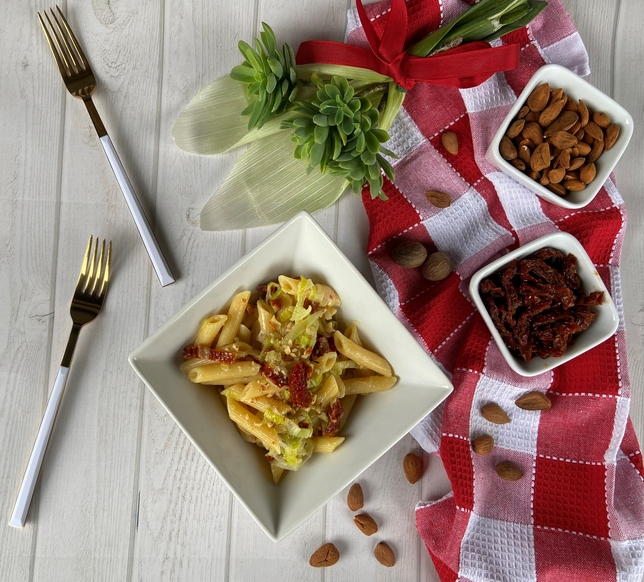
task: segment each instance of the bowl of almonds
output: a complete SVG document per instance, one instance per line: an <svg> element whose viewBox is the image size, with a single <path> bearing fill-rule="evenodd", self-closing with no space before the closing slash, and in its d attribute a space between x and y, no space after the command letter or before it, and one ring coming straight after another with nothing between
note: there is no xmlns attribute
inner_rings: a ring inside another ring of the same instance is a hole
<svg viewBox="0 0 644 582"><path fill-rule="evenodd" d="M624 152L633 134L633 121L631 115L618 103L565 67L553 64L541 67L530 80L496 133L486 153L489 162L544 199L559 206L572 209L584 207L596 196Z"/></svg>

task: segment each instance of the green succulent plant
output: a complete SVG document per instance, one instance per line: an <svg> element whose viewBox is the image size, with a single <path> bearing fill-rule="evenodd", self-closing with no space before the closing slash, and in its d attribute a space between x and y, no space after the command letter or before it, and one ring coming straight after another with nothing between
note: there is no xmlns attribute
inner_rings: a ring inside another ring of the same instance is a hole
<svg viewBox="0 0 644 582"><path fill-rule="evenodd" d="M368 181L372 198L387 199L382 189L383 181L381 170L393 181L395 173L389 162L383 157L382 153L395 157L393 153L380 145L390 139L388 133L377 127L380 116L377 108L369 97L357 95L345 77L333 76L330 82L324 82L314 73L310 79L318 89L312 101L297 101L290 110L295 118L283 122L281 127L294 129L291 138L296 145L294 156L308 163L308 172L317 167L321 172L346 177L355 193L359 193L364 184Z"/></svg>
<svg viewBox="0 0 644 582"><path fill-rule="evenodd" d="M271 115L282 113L297 96L301 84L298 80L295 68L295 54L288 44L284 43L282 50L278 50L275 35L268 24L262 22L263 30L260 34L261 40L255 39L256 50L243 41L239 41L238 46L241 53L245 59L243 63L233 68L229 76L235 80L247 84L247 97L249 101L248 107L241 114L250 116L247 129L261 128Z"/></svg>

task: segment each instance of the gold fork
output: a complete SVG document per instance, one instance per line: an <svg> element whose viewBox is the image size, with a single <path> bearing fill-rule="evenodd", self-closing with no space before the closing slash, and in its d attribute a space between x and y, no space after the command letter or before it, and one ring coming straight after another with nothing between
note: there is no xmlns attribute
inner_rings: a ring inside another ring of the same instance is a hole
<svg viewBox="0 0 644 582"><path fill-rule="evenodd" d="M38 13L39 20L66 87L73 96L83 100L115 175L162 287L174 282L174 278L122 164L91 98L96 88L96 79L87 59L60 8L56 6L58 17L52 8L50 18L46 11L43 12L45 19Z"/></svg>
<svg viewBox="0 0 644 582"><path fill-rule="evenodd" d="M64 391L76 343L82 327L96 318L104 303L110 279L111 245L110 240L105 254L106 241L104 239L99 251L99 242L97 238L92 254L92 236L90 236L71 305L70 312L73 324L67 346L50 396L13 510L9 525L17 527L24 527L36 484Z"/></svg>

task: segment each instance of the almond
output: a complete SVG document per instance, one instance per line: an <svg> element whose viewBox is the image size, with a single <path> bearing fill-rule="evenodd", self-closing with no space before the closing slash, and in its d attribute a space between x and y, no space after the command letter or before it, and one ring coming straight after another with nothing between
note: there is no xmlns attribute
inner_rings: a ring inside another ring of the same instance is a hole
<svg viewBox="0 0 644 582"><path fill-rule="evenodd" d="M379 542L376 546L374 550L374 555L377 560L381 564L386 567L393 567L395 564L395 556L393 551L387 543L383 542Z"/></svg>
<svg viewBox="0 0 644 582"><path fill-rule="evenodd" d="M526 163L521 159L518 158L511 161L511 165L518 169L519 171L524 172L526 168Z"/></svg>
<svg viewBox="0 0 644 582"><path fill-rule="evenodd" d="M563 111L544 131L544 137L549 137L555 134L559 131L566 131L573 127L580 117L577 113L570 111Z"/></svg>
<svg viewBox="0 0 644 582"><path fill-rule="evenodd" d="M539 180L539 183L544 186L546 186L549 184L548 169L544 169Z"/></svg>
<svg viewBox="0 0 644 582"><path fill-rule="evenodd" d="M572 179L568 179L563 182L563 186L569 191L575 192L579 191L583 191L586 187L586 183L580 180Z"/></svg>
<svg viewBox="0 0 644 582"><path fill-rule="evenodd" d="M549 105L565 97L564 92L562 88L558 88L556 89L552 89L550 93L550 98Z"/></svg>
<svg viewBox="0 0 644 582"><path fill-rule="evenodd" d="M583 142L579 142L576 147L577 147L579 155L582 156L586 156L589 154L591 150L591 146Z"/></svg>
<svg viewBox="0 0 644 582"><path fill-rule="evenodd" d="M555 160L554 165L555 168L561 168L568 169L571 161L570 152L567 150L561 152Z"/></svg>
<svg viewBox="0 0 644 582"><path fill-rule="evenodd" d="M540 115L538 122L542 127L546 127L550 125L559 115L563 109L565 102L564 98L554 102L545 109Z"/></svg>
<svg viewBox="0 0 644 582"><path fill-rule="evenodd" d="M425 192L425 196L431 204L438 208L448 208L451 204L451 200L450 196L444 193L439 191L430 190Z"/></svg>
<svg viewBox="0 0 644 582"><path fill-rule="evenodd" d="M588 155L586 159L587 163L595 163L604 151L605 143L604 141L595 141L592 147L591 151Z"/></svg>
<svg viewBox="0 0 644 582"><path fill-rule="evenodd" d="M526 123L531 122L537 122L539 118L540 112L531 111L526 115L525 119Z"/></svg>
<svg viewBox="0 0 644 582"><path fill-rule="evenodd" d="M530 108L526 105L520 109L520 110L517 116L517 119L523 119L527 116L530 111Z"/></svg>
<svg viewBox="0 0 644 582"><path fill-rule="evenodd" d="M523 129L525 125L525 119L518 119L512 123L506 133L507 136L511 139L515 138L520 134Z"/></svg>
<svg viewBox="0 0 644 582"><path fill-rule="evenodd" d="M581 128L585 127L588 123L590 118L590 113L585 103L580 99L578 103L579 118L581 122Z"/></svg>
<svg viewBox="0 0 644 582"><path fill-rule="evenodd" d="M340 556L338 549L331 543L327 543L314 552L310 558L309 562L312 567L328 567L337 563Z"/></svg>
<svg viewBox="0 0 644 582"><path fill-rule="evenodd" d="M500 478L507 481L516 481L520 480L523 476L523 472L514 464L508 461L504 461L499 463L495 466L495 470Z"/></svg>
<svg viewBox="0 0 644 582"><path fill-rule="evenodd" d="M517 157L517 151L515 146L511 140L507 136L503 136L500 143L499 150L502 156L505 160L510 161Z"/></svg>
<svg viewBox="0 0 644 582"><path fill-rule="evenodd" d="M556 194L560 196L565 196L567 193L567 191L561 184L557 183L552 183L552 182L546 187L550 190Z"/></svg>
<svg viewBox="0 0 644 582"><path fill-rule="evenodd" d="M593 115L593 119L594 123L598 125L599 127L604 129L608 128L611 124L610 117L606 113L602 112L595 112Z"/></svg>
<svg viewBox="0 0 644 582"><path fill-rule="evenodd" d="M528 172L528 176L533 180L538 181L540 178L540 173L530 169Z"/></svg>
<svg viewBox="0 0 644 582"><path fill-rule="evenodd" d="M581 169L580 174L580 178L584 183L588 184L593 181L596 175L596 168L594 162L586 165Z"/></svg>
<svg viewBox="0 0 644 582"><path fill-rule="evenodd" d="M518 154L518 158L525 163L529 165L532 153L531 149L526 145L522 145L519 147Z"/></svg>
<svg viewBox="0 0 644 582"><path fill-rule="evenodd" d="M565 131L559 131L550 138L550 144L562 150L574 147L578 143L578 139L573 135Z"/></svg>
<svg viewBox="0 0 644 582"><path fill-rule="evenodd" d="M565 106L564 107L565 110L571 111L578 112L578 104L572 99L568 99Z"/></svg>
<svg viewBox="0 0 644 582"><path fill-rule="evenodd" d="M530 164L533 171L538 172L550 166L551 161L549 143L542 143L541 145L537 146L531 157Z"/></svg>
<svg viewBox="0 0 644 582"><path fill-rule="evenodd" d="M585 158L583 157L577 157L572 159L571 160L570 167L568 168L571 172L572 171L576 170L584 166L585 162Z"/></svg>
<svg viewBox="0 0 644 582"><path fill-rule="evenodd" d="M564 179L564 181L569 180L579 180L580 178L580 174L578 171L574 170L567 170Z"/></svg>
<svg viewBox="0 0 644 582"><path fill-rule="evenodd" d="M551 400L544 394L538 391L534 391L523 395L515 400L515 404L521 409L531 411L536 411L547 410L551 408Z"/></svg>
<svg viewBox="0 0 644 582"><path fill-rule="evenodd" d="M590 135L594 139L600 141L604 141L604 134L600 126L597 125L594 121L590 121L584 129L585 129L586 134Z"/></svg>
<svg viewBox="0 0 644 582"><path fill-rule="evenodd" d="M371 516L365 513L354 516L354 522L360 531L364 534L368 536L372 535L378 531L378 527L376 523Z"/></svg>
<svg viewBox="0 0 644 582"><path fill-rule="evenodd" d="M453 270L449 257L445 253L439 252L435 252L428 256L428 257L422 266L421 271L424 278L430 281L439 281L448 277Z"/></svg>
<svg viewBox="0 0 644 582"><path fill-rule="evenodd" d="M359 483L354 483L351 487L348 493L347 498L347 504L350 510L355 512L361 509L364 505L364 498L363 491Z"/></svg>
<svg viewBox="0 0 644 582"><path fill-rule="evenodd" d="M548 176L550 183L558 183L562 181L565 175L566 171L564 168L557 168L549 171Z"/></svg>
<svg viewBox="0 0 644 582"><path fill-rule="evenodd" d="M490 422L497 424L506 424L511 422L511 420L507 414L499 404L491 402L481 407L480 412L483 417Z"/></svg>
<svg viewBox="0 0 644 582"><path fill-rule="evenodd" d="M595 139L588 133L583 130L583 129L579 131L580 135L576 136L579 140L584 142L591 146L595 143Z"/></svg>
<svg viewBox="0 0 644 582"><path fill-rule="evenodd" d="M547 105L550 98L550 88L547 82L534 89L526 102L532 112L539 112L546 108Z"/></svg>
<svg viewBox="0 0 644 582"><path fill-rule="evenodd" d="M531 122L526 124L522 130L521 135L526 139L530 140L535 146L540 145L543 141L543 131L541 127L538 123Z"/></svg>
<svg viewBox="0 0 644 582"><path fill-rule="evenodd" d="M396 246L391 255L393 261L398 265L405 268L415 268L421 266L425 261L427 257L427 250L420 242L409 240L402 242Z"/></svg>
<svg viewBox="0 0 644 582"><path fill-rule="evenodd" d="M609 150L613 147L619 136L620 132L620 126L615 124L611 124L606 130L605 135L605 149Z"/></svg>
<svg viewBox="0 0 644 582"><path fill-rule="evenodd" d="M472 448L475 453L483 456L487 456L492 450L494 446L494 440L492 436L486 435L481 435L472 441Z"/></svg>
<svg viewBox="0 0 644 582"><path fill-rule="evenodd" d="M414 484L422 477L423 471L423 458L413 453L408 453L403 460L403 465L405 476L410 483Z"/></svg>
<svg viewBox="0 0 644 582"><path fill-rule="evenodd" d="M457 155L459 150L458 137L454 132L450 131L445 131L442 135L441 139L443 146L449 153L453 155Z"/></svg>

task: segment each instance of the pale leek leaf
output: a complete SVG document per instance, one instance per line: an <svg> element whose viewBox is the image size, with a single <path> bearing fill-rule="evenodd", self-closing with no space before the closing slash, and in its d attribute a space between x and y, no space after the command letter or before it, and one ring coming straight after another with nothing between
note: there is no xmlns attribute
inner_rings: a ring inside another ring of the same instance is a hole
<svg viewBox="0 0 644 582"><path fill-rule="evenodd" d="M333 76L338 76L343 77L349 80L364 81L369 84L386 83L392 81L391 77L385 76L369 69L333 64L314 63L306 65L297 65L296 67L298 78L309 80L313 72L317 73L321 78L329 78Z"/></svg>
<svg viewBox="0 0 644 582"><path fill-rule="evenodd" d="M348 184L343 177L323 174L316 168L307 175L305 163L293 157L294 145L290 138L290 132L284 131L255 142L240 157L218 191L206 204L201 213L201 229L206 230L227 230L248 228L268 225L285 221L301 210L312 212L328 207L338 199Z"/></svg>

